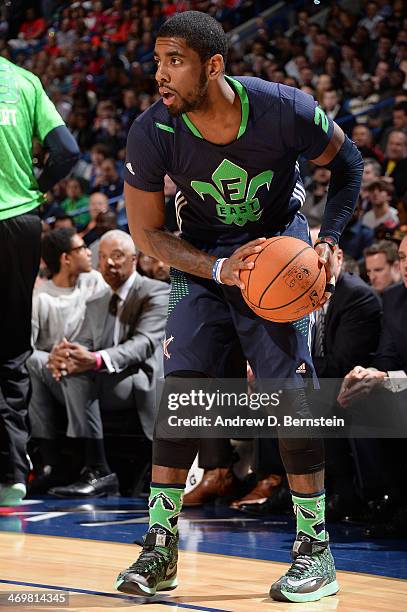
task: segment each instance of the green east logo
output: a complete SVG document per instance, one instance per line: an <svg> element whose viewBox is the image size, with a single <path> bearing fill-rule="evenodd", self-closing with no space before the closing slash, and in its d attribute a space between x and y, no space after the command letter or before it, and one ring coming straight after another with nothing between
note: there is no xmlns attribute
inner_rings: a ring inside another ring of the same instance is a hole
<svg viewBox="0 0 407 612"><path fill-rule="evenodd" d="M249 183L247 171L225 158L212 175L213 183L200 181L191 181L191 186L202 199L207 195L211 196L216 201L216 212L220 220L227 225L235 224L243 227L248 221L253 222L258 221L262 213L259 200L255 197L259 189L264 185L269 189L273 176L272 170L265 171L252 178Z"/></svg>

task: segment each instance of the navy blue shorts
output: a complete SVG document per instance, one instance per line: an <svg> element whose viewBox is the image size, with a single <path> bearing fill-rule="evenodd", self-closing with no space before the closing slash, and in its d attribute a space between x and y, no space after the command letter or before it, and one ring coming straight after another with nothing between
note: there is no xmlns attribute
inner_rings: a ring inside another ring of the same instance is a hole
<svg viewBox="0 0 407 612"><path fill-rule="evenodd" d="M315 373L310 352L312 315L292 323L276 323L260 318L244 302L239 287L219 285L212 280L201 278L175 270L171 270L171 290L164 348L164 367L165 375L181 370L199 372L210 377L224 377L231 348L239 340L244 355L257 378L278 379L297 379L302 382L304 374L315 377ZM301 213L297 213L293 220L280 235L294 236L310 243L309 231L306 219Z"/></svg>

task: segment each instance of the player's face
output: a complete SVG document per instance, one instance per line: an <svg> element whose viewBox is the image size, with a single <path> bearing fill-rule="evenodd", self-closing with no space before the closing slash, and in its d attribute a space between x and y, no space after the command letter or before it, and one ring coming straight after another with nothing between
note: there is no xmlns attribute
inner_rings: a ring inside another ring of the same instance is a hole
<svg viewBox="0 0 407 612"><path fill-rule="evenodd" d="M171 115L177 116L183 113L199 110L204 106L207 96L208 81L206 75L205 66L196 52L187 45L183 38L157 38L154 55L157 64L156 77L160 94Z"/></svg>

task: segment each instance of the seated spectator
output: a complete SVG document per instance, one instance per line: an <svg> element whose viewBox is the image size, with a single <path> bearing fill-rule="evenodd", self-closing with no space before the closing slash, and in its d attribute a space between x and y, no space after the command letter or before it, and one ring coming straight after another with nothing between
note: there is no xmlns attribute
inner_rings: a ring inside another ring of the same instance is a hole
<svg viewBox="0 0 407 612"><path fill-rule="evenodd" d="M112 117L112 118L103 119L101 127L98 131L96 138L97 142L105 145L112 156L122 159L124 158L124 151L126 142L119 119Z"/></svg>
<svg viewBox="0 0 407 612"><path fill-rule="evenodd" d="M66 198L61 202L61 206L65 212L72 216L77 227L80 229L85 228L90 219L88 209L89 199L87 195L84 195L80 181L74 177L68 180L66 188Z"/></svg>
<svg viewBox="0 0 407 612"><path fill-rule="evenodd" d="M80 112L71 113L68 118L68 125L79 146L82 151L88 150L94 142L94 137L91 126L89 122L89 118L88 113L82 111Z"/></svg>
<svg viewBox="0 0 407 612"><path fill-rule="evenodd" d="M363 215L362 222L366 226L374 230L383 225L390 230L395 228L399 223L398 214L396 209L390 205L393 193L393 186L383 179L379 179L371 183L367 188L369 195L369 199L373 208Z"/></svg>
<svg viewBox="0 0 407 612"><path fill-rule="evenodd" d="M384 159L384 155L379 146L375 145L373 139L373 135L371 131L367 125L358 124L353 128L352 133L352 140L354 141L361 153L364 158L373 158L381 164Z"/></svg>
<svg viewBox="0 0 407 612"><path fill-rule="evenodd" d="M54 345L64 339L75 340L83 323L87 301L107 287L100 273L92 270L90 252L79 235L71 227L48 231L42 238L42 256L50 278L36 287L33 298L32 325L32 336L34 351L27 363L32 385L32 394L29 408L32 436L38 438L45 468L45 472L35 480L31 488L32 493L46 492L49 487L57 483L62 470L59 464L59 452L58 441L54 434L52 427L43 422L43 403L53 407L58 398L53 395L54 383L47 367L49 355Z"/></svg>
<svg viewBox="0 0 407 612"><path fill-rule="evenodd" d="M112 210L110 209L104 212L100 212L96 217L95 234L97 236L96 240L92 242L89 246L91 252L92 262L92 267L98 270L99 262L99 246L101 237L106 233L111 230L118 229L117 222L117 214Z"/></svg>
<svg viewBox="0 0 407 612"><path fill-rule="evenodd" d="M399 283L401 279L399 258L397 245L392 240L385 240L375 243L364 250L365 264L366 272L371 286L380 294L393 284Z"/></svg>
<svg viewBox="0 0 407 612"><path fill-rule="evenodd" d="M364 159L364 168L362 177L362 181L360 195L361 199L360 208L361 211L366 212L371 206L369 199L369 192L366 190L369 184L378 179L381 175L381 167L379 163L376 159L370 158L369 157Z"/></svg>
<svg viewBox="0 0 407 612"><path fill-rule="evenodd" d="M377 3L373 1L366 3L366 17L363 17L357 24L365 28L370 34L371 38L375 38L375 28L377 24L383 20L383 16L379 12L379 8Z"/></svg>
<svg viewBox="0 0 407 612"><path fill-rule="evenodd" d="M387 144L387 140L390 133L392 131L395 129L400 130L407 133L407 103L405 100L394 105L392 109L392 121L390 126L386 129L384 131L381 137L381 145L385 148Z"/></svg>
<svg viewBox="0 0 407 612"><path fill-rule="evenodd" d="M401 197L404 195L407 190L407 135L404 131L395 129L390 132L387 141L385 153L385 158L382 165L384 175L392 178L393 180L396 196Z"/></svg>
<svg viewBox="0 0 407 612"><path fill-rule="evenodd" d="M120 198L123 193L123 181L120 177L117 171L114 159L107 158L101 163L99 176L95 179L94 184L93 191L97 191L105 194L110 200L114 198ZM117 207L117 200L110 206L115 210Z"/></svg>
<svg viewBox="0 0 407 612"><path fill-rule="evenodd" d="M322 94L321 106L329 118L338 123L339 123L348 136L350 136L356 120L345 110L341 103L341 99L336 89L328 89ZM345 117L349 118L344 122L340 121Z"/></svg>
<svg viewBox="0 0 407 612"><path fill-rule="evenodd" d="M369 112L373 106L379 102L380 98L379 94L374 91L374 85L372 79L367 79L361 82L357 95L350 99L348 105L349 112L355 115L356 121L358 123L366 124L369 120Z"/></svg>
<svg viewBox="0 0 407 612"><path fill-rule="evenodd" d="M378 345L381 328L381 304L375 293L363 280L351 273L344 271L343 252L338 248L335 259L336 288L333 297L316 314L315 333L312 348L313 362L319 379L329 379L328 388L335 384L332 379L340 379L357 363L368 364ZM326 449L327 461L327 474L330 494L327 501L327 513L331 520L339 520L359 510L360 504L354 488L355 468L348 440L331 440ZM335 402L333 397L333 408Z"/></svg>
<svg viewBox="0 0 407 612"><path fill-rule="evenodd" d="M335 267L336 287L334 295L321 309L316 312L316 326L312 352L314 365L320 378L340 378L346 374L354 363L368 363L370 356L376 350L380 331L381 306L375 292L359 277L343 270L343 251L338 248L335 259Z"/></svg>
<svg viewBox="0 0 407 612"><path fill-rule="evenodd" d="M89 246L96 240L100 237L96 230L96 220L99 214L99 213L109 211L109 205L107 196L104 193L96 192L89 197L89 210L90 220L86 227L82 232L81 235L83 238L86 245Z"/></svg>
<svg viewBox="0 0 407 612"><path fill-rule="evenodd" d="M371 158L364 158L364 170L362 178L362 188L366 188L368 184L379 178L381 175L381 168L379 163L375 159Z"/></svg>
<svg viewBox="0 0 407 612"><path fill-rule="evenodd" d="M355 366L346 376L338 397L338 403L346 409L354 401L364 397L373 390L376 396L383 389L383 404L388 412L392 402L392 393L405 395L407 388L407 329L405 322L407 303L407 236L400 242L399 255L402 283L391 287L383 293L383 327L378 348L371 362L371 367ZM375 488L380 484L383 490L390 494L390 503L387 503L388 515L378 524L369 524L365 534L371 537L405 537L407 533L407 499L405 491L400 485L399 474L406 471L405 450L405 440L390 439L386 447L386 439L380 442L385 445L384 453L371 457L372 463L370 471ZM377 457L385 462L386 456L392 456L387 471L377 469ZM364 402L363 407L368 407L370 403Z"/></svg>
<svg viewBox="0 0 407 612"><path fill-rule="evenodd" d="M51 223L51 228L54 229L68 228L72 228L76 230L76 225L74 221L73 217L65 213L63 209L61 209L55 212L53 223Z"/></svg>
<svg viewBox="0 0 407 612"><path fill-rule="evenodd" d="M78 162L73 171L74 176L87 182L91 191L94 187L96 179L100 176L101 170L101 165L104 160L108 158L109 154L108 148L104 144L97 143L92 146L90 152L90 163L89 163L82 159Z"/></svg>
<svg viewBox="0 0 407 612"><path fill-rule="evenodd" d="M321 225L322 218L324 214L331 171L325 168L316 166L313 171L311 184L306 189L306 198L301 211L307 218L310 227L313 228Z"/></svg>
<svg viewBox="0 0 407 612"><path fill-rule="evenodd" d="M44 35L46 28L46 21L41 17L37 16L34 8L28 8L26 11L26 18L21 25L18 35L18 39L14 39L9 41L10 46L16 49L26 49L31 45L37 43L40 38Z"/></svg>
<svg viewBox="0 0 407 612"><path fill-rule="evenodd" d="M169 289L166 284L140 276L136 271L137 257L133 241L129 235L119 230L114 230L102 235L99 249L100 269L105 280L109 286L102 295L88 303L82 327L75 342L63 341L52 350L49 363L60 398L64 401L68 416L68 435L85 439L89 452L79 480L68 486L51 488L50 493L64 497L86 497L117 492L118 485L116 476L110 473L104 454L103 435L100 410L132 410L139 418L145 435L151 440L158 406L156 400L156 381L162 374L162 344L168 305ZM52 407L44 402L41 406L42 417L41 422L46 424L51 438L55 433L55 412Z"/></svg>
<svg viewBox="0 0 407 612"><path fill-rule="evenodd" d="M121 119L122 125L126 133L128 132L132 124L135 119L140 113L136 94L133 89L125 89L123 92L123 105L124 109L121 115Z"/></svg>

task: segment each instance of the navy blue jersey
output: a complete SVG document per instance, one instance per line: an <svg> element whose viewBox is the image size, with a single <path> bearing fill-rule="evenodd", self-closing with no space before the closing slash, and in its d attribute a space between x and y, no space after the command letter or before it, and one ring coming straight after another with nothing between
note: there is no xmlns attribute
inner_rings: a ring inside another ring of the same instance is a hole
<svg viewBox="0 0 407 612"><path fill-rule="evenodd" d="M305 191L301 180L297 159L301 155L308 159L317 158L325 149L333 133L333 123L318 106L312 97L298 89L249 77L227 78L240 97L242 110L241 124L237 139L226 145L219 145L206 141L185 114L179 117L172 117L160 99L134 121L128 136L125 179L130 185L145 191L159 191L163 189L164 174L168 174L177 185L178 191L175 203L177 220L183 238L200 248L232 245L237 246L257 237L270 235L281 230L293 217L305 200Z"/></svg>

